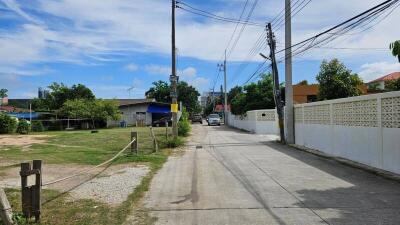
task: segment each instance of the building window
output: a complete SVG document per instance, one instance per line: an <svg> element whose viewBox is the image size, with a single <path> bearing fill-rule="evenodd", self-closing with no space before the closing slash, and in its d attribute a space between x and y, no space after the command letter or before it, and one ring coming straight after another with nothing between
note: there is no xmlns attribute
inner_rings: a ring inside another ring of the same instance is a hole
<svg viewBox="0 0 400 225"><path fill-rule="evenodd" d="M307 100L308 104L310 102L316 102L317 100L317 96L315 95L307 95Z"/></svg>

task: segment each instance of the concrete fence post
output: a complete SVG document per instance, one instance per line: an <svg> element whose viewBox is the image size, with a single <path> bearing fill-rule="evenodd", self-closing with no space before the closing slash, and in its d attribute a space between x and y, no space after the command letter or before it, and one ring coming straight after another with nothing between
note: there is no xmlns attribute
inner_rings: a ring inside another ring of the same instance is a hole
<svg viewBox="0 0 400 225"><path fill-rule="evenodd" d="M382 98L383 97L379 96L377 98L377 119L378 137L378 144L377 142L378 156L379 157L378 161L380 168L384 168L383 154L383 136L382 117Z"/></svg>

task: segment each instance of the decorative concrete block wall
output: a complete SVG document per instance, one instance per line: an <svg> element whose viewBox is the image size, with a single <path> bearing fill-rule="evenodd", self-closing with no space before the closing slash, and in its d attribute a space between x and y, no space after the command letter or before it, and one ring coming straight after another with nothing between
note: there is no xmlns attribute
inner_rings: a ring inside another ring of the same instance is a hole
<svg viewBox="0 0 400 225"><path fill-rule="evenodd" d="M244 115L236 115L228 114L228 125L233 127L251 132L258 134L272 134L277 135L279 134L279 130L277 118L276 111L275 109L267 109L263 110L255 110L249 111Z"/></svg>
<svg viewBox="0 0 400 225"><path fill-rule="evenodd" d="M369 95L340 99L295 105L295 140L296 144L321 151L331 155L345 158L377 168L400 174L400 91Z"/></svg>

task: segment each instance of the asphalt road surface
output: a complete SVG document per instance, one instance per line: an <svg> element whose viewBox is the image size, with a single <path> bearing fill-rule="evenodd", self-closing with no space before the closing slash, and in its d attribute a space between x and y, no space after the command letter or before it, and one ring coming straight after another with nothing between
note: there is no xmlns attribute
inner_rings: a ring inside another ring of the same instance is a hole
<svg viewBox="0 0 400 225"><path fill-rule="evenodd" d="M210 225L231 224L236 225L277 224L286 225L340 224L357 225L400 224L400 183L357 169L276 143L268 136L251 134L225 127L209 127L205 125L193 125L194 135L183 155L173 156L169 160L155 177L145 200L145 206L151 210L151 215L158 218L156 224Z"/></svg>

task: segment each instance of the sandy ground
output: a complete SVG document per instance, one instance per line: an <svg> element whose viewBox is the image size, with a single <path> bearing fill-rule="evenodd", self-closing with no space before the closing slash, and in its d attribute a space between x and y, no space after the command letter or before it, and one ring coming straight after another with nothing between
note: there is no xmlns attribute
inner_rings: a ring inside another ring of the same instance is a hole
<svg viewBox="0 0 400 225"><path fill-rule="evenodd" d="M11 146L9 145L16 146L28 146L34 144L39 144L44 143L48 140L45 140L50 136L48 135L1 135L0 138L0 146Z"/></svg>
<svg viewBox="0 0 400 225"><path fill-rule="evenodd" d="M133 192L135 187L140 183L142 178L149 172L148 166L132 163L130 164L114 165L107 168L98 168L89 172L88 174L82 175L57 183L42 187L45 189L54 189L62 192L69 191L73 200L80 199L92 199L113 205L121 203ZM43 185L50 181L65 177L87 169L92 168L92 166L87 166L71 164L58 165L52 164L45 164L43 167ZM0 187L7 188L20 188L19 166L3 170L0 174ZM28 185L34 185L34 176L29 176Z"/></svg>
<svg viewBox="0 0 400 225"><path fill-rule="evenodd" d="M105 203L114 204L119 204L126 200L130 194L134 191L135 187L139 185L143 177L149 172L149 168L146 166L140 166L136 167L131 167L113 171L108 172L101 176L95 178L81 185L75 189L71 191L71 196L75 199L81 199L88 198L97 200Z"/></svg>

